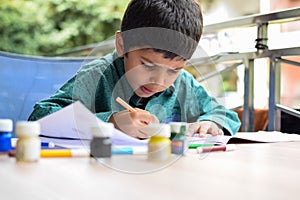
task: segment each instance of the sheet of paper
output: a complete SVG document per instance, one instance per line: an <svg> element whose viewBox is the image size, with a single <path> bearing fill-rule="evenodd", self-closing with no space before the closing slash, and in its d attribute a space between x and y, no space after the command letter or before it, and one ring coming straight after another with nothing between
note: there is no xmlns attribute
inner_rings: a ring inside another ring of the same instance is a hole
<svg viewBox="0 0 300 200"><path fill-rule="evenodd" d="M238 132L236 135L232 136L213 136L209 135L208 134L206 138L192 137L188 137L188 142L192 144L202 144L206 143L213 144L220 144L235 143L239 143L260 142L266 143L277 142L285 142L300 141L300 135L296 134L281 133L281 132L274 131L270 132L266 131L261 131L257 132Z"/></svg>
<svg viewBox="0 0 300 200"><path fill-rule="evenodd" d="M66 145L64 146L70 145L69 146L81 144L88 144L92 137L89 129L93 126L98 126L99 123L101 127L107 124L99 119L82 104L82 103L78 101L60 110L47 116L39 120L38 120L41 126L41 135L49 137L48 138L42 137L43 141L52 141L58 144L60 143ZM116 129L115 128L111 139L114 145L147 145L147 140L141 140L131 137L124 133Z"/></svg>
<svg viewBox="0 0 300 200"><path fill-rule="evenodd" d="M209 134L207 134L206 138L201 138L197 136L189 137L187 139L188 143L191 144L226 144L231 137L229 136L213 136Z"/></svg>
<svg viewBox="0 0 300 200"><path fill-rule="evenodd" d="M238 132L236 135L232 136L228 142L230 143L249 142L266 142L264 143L271 142L285 142L300 141L300 135L294 134L283 133L275 131L261 131L257 132Z"/></svg>

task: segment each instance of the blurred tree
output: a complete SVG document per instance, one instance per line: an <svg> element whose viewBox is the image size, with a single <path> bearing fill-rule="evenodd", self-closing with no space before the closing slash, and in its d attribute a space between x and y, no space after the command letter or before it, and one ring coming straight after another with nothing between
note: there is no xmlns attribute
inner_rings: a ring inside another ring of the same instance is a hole
<svg viewBox="0 0 300 200"><path fill-rule="evenodd" d="M41 0L34 0L30 1L22 0L13 0L9 1L0 1L0 50L5 51L23 54L40 55L53 55L58 54L70 48L87 44L100 42L113 35L119 29L120 21L129 0L124 0L120 1L116 0L49 0L45 1Z"/></svg>

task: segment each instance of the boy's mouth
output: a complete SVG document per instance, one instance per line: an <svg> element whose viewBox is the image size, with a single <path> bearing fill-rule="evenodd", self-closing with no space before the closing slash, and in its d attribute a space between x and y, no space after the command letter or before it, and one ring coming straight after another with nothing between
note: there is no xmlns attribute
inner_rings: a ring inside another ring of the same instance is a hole
<svg viewBox="0 0 300 200"><path fill-rule="evenodd" d="M156 91L151 90L145 87L146 86L142 86L140 87L143 92L148 95L152 95L156 93Z"/></svg>

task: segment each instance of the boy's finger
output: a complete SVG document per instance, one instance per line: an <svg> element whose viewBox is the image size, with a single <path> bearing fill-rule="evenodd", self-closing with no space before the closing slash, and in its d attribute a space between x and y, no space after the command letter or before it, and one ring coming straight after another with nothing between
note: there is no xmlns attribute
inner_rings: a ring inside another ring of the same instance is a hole
<svg viewBox="0 0 300 200"><path fill-rule="evenodd" d="M149 136L141 131L137 131L137 133L135 137L141 139L145 139L149 138Z"/></svg>
<svg viewBox="0 0 300 200"><path fill-rule="evenodd" d="M224 135L224 133L222 129L219 129L218 131L218 135Z"/></svg>
<svg viewBox="0 0 300 200"><path fill-rule="evenodd" d="M197 133L197 132L199 128L199 127L198 123L190 123L188 126L188 133L192 134Z"/></svg>
<svg viewBox="0 0 300 200"><path fill-rule="evenodd" d="M219 133L218 129L216 129L210 128L209 132L212 134L210 135L217 136Z"/></svg>
<svg viewBox="0 0 300 200"><path fill-rule="evenodd" d="M208 129L204 126L205 127L200 127L199 132L199 137L204 138L205 138L208 131Z"/></svg>
<svg viewBox="0 0 300 200"><path fill-rule="evenodd" d="M152 118L151 116L148 112L144 112L139 110L140 111L135 112L131 112L130 114L133 121L135 121L136 125L138 126L142 126L150 124L151 120L152 122Z"/></svg>
<svg viewBox="0 0 300 200"><path fill-rule="evenodd" d="M151 122L154 123L159 123L159 122L158 118L154 115L151 115Z"/></svg>

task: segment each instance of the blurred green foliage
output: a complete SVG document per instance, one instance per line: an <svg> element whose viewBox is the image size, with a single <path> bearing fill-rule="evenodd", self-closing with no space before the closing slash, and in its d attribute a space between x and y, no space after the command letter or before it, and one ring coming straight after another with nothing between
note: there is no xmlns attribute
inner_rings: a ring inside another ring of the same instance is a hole
<svg viewBox="0 0 300 200"><path fill-rule="evenodd" d="M121 19L129 0L33 0L29 1L25 0L9 0L5 1L0 1L0 50L10 52L33 55L47 55L49 56L59 54L73 47L100 42L114 35L115 31L119 29Z"/></svg>

